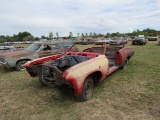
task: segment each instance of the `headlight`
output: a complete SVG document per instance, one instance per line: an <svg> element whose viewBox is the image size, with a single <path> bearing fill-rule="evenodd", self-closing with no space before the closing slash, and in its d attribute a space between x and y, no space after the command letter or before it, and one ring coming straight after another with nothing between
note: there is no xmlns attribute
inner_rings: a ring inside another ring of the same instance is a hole
<svg viewBox="0 0 160 120"><path fill-rule="evenodd" d="M0 63L5 64L3 63L7 63L6 62L4 58L0 58Z"/></svg>

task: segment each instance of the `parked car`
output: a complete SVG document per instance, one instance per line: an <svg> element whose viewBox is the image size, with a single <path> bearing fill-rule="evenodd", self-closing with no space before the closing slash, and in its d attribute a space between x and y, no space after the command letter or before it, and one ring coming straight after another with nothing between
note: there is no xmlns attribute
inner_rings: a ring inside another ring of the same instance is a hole
<svg viewBox="0 0 160 120"><path fill-rule="evenodd" d="M15 51L23 50L25 48L21 47L16 47L10 44L0 44L0 53L4 53L8 52Z"/></svg>
<svg viewBox="0 0 160 120"><path fill-rule="evenodd" d="M9 44L0 44L0 50L10 49L11 48L15 48L13 45Z"/></svg>
<svg viewBox="0 0 160 120"><path fill-rule="evenodd" d="M120 46L106 46L106 42L105 44L103 41L102 46L94 46L83 50L78 52L74 52L70 51L72 47L79 43L74 44L64 55L60 54L37 59L27 62L24 66L27 70L31 77L38 77L42 85L46 85L51 87L60 86L64 84L69 86L73 88L76 96L79 101L85 101L91 98L92 97L94 84L101 82L102 80L115 71L120 68L126 69L127 68L129 59L133 56L134 52L135 51L131 48L127 48Z"/></svg>
<svg viewBox="0 0 160 120"><path fill-rule="evenodd" d="M153 37L148 37L148 41L157 41L158 40L158 36L151 36Z"/></svg>
<svg viewBox="0 0 160 120"><path fill-rule="evenodd" d="M138 44L144 45L147 44L148 40L144 37L137 37L133 39L131 44L133 45Z"/></svg>
<svg viewBox="0 0 160 120"><path fill-rule="evenodd" d="M15 67L18 71L26 69L22 65L28 61L39 58L56 54L64 54L72 45L72 43L66 42L40 42L38 43L34 43L29 46L29 47L24 50L18 51L14 51L5 53L1 53L0 56L0 63L6 68L11 68ZM79 50L75 47L74 47L70 50L73 51L77 51Z"/></svg>
<svg viewBox="0 0 160 120"><path fill-rule="evenodd" d="M80 43L83 45L93 44L95 42L92 40L84 40Z"/></svg>
<svg viewBox="0 0 160 120"><path fill-rule="evenodd" d="M111 45L123 45L129 42L128 41L128 40L122 37L113 37L111 41L108 43Z"/></svg>
<svg viewBox="0 0 160 120"><path fill-rule="evenodd" d="M106 42L107 45L112 39L110 38L101 38L96 41L95 42L96 45L102 44L98 42Z"/></svg>

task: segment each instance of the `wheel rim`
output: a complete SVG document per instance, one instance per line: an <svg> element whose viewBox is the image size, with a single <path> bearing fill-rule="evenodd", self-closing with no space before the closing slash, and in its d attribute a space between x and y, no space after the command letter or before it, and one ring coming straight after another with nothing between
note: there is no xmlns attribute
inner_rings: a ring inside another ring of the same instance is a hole
<svg viewBox="0 0 160 120"><path fill-rule="evenodd" d="M90 82L88 82L85 89L85 95L86 99L89 99L92 95L92 83Z"/></svg>
<svg viewBox="0 0 160 120"><path fill-rule="evenodd" d="M22 66L26 63L26 61L22 61L20 65L19 63L19 68L20 70L24 70L27 69Z"/></svg>

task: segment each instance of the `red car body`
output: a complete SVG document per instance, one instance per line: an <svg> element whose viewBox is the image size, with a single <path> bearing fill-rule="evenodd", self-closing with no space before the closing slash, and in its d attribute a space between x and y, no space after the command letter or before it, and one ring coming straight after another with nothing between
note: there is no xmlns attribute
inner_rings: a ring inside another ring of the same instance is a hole
<svg viewBox="0 0 160 120"><path fill-rule="evenodd" d="M131 48L127 48L120 46L106 46L106 43L102 43L102 46L95 47L91 47L86 49L81 52L71 52L69 51L64 54L55 55L47 57L41 58L31 61L27 62L24 66L27 70L31 77L35 77L38 76L41 83L49 86L53 87L56 85L60 86L58 85L66 84L74 88L75 94L77 97L79 101L85 101L91 98L92 94L93 91L92 91L94 84L101 82L104 78L121 67L125 69L126 69L128 64L128 60L133 56L134 52L135 51Z"/></svg>

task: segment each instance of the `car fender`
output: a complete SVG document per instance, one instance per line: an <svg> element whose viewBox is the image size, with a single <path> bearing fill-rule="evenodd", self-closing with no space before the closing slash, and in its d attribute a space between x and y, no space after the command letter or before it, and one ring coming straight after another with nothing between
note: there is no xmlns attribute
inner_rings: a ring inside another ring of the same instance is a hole
<svg viewBox="0 0 160 120"><path fill-rule="evenodd" d="M105 55L99 55L99 56L78 64L68 69L64 72L62 76L63 76L63 79L64 77L66 81L71 81L73 87L75 91L76 96L77 95L81 94L83 86L83 84L86 78L92 74L92 73L97 72L101 72L102 74L102 75L98 81L100 81L105 78L109 68L109 65L108 60Z"/></svg>
<svg viewBox="0 0 160 120"><path fill-rule="evenodd" d="M31 55L21 57L17 57L11 58L6 59L6 61L10 67L15 67L18 61L25 60L29 60L27 61L35 59L39 57L38 54L33 54Z"/></svg>
<svg viewBox="0 0 160 120"><path fill-rule="evenodd" d="M134 52L135 51L131 48L124 48L120 50L119 53L121 57L121 61L120 59L121 63L119 63L119 65L123 65L123 64L126 60L127 59L128 59L133 56Z"/></svg>

